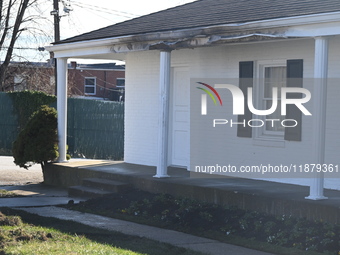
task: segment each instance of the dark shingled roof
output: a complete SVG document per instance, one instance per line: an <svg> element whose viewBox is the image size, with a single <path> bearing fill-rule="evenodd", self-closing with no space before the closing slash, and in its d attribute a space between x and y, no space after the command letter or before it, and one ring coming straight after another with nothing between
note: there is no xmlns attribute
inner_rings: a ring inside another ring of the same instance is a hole
<svg viewBox="0 0 340 255"><path fill-rule="evenodd" d="M63 40L56 43L57 44L116 37L156 32L168 31L217 25L239 23L262 20L267 20L279 18L332 12L340 11L340 0L199 0L194 2L147 15L106 27L87 33Z"/></svg>

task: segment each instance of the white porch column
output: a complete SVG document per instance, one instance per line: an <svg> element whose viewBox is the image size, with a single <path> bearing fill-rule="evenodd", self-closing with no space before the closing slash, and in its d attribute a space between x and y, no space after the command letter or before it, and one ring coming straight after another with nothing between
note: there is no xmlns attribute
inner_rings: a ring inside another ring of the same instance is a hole
<svg viewBox="0 0 340 255"><path fill-rule="evenodd" d="M169 108L170 86L171 59L171 51L160 51L160 72L159 91L160 95L159 114L159 120L158 143L158 156L157 171L154 177L158 178L169 177L167 173L168 159L168 138L169 116Z"/></svg>
<svg viewBox="0 0 340 255"><path fill-rule="evenodd" d="M324 164L325 156L325 142L326 120L327 87L328 67L328 38L324 37L315 37L314 82L314 92L313 96L314 100L313 114L313 158L315 163L320 164ZM315 177L312 181L310 188L310 195L305 199L317 200L328 199L324 195L324 177L323 173L317 173Z"/></svg>
<svg viewBox="0 0 340 255"><path fill-rule="evenodd" d="M57 61L57 100L58 122L58 137L59 141L58 143L59 151L59 155L58 162L67 162L66 156L67 150L66 146L67 140L67 70L68 72L67 65L67 58L58 58Z"/></svg>

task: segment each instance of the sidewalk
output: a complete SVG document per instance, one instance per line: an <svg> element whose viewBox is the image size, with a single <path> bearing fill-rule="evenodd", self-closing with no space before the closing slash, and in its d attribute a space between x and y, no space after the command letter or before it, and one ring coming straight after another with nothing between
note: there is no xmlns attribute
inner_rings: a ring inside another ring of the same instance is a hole
<svg viewBox="0 0 340 255"><path fill-rule="evenodd" d="M78 202L83 199L68 197L68 193L67 190L41 184L27 184L29 185L9 186L0 186L0 189L8 190L20 195L20 197L8 198L0 198L0 207L24 207L45 206L67 204L69 200L74 200L74 202Z"/></svg>
<svg viewBox="0 0 340 255"><path fill-rule="evenodd" d="M51 217L52 214L56 218L64 220L69 220L84 224L86 225L111 231L117 231L125 234L148 238L149 239L201 252L214 255L271 255L268 253L262 252L224 243L209 239L195 236L176 231L159 228L111 218L69 210L62 208L52 206L48 207L15 208L31 213L46 217Z"/></svg>
<svg viewBox="0 0 340 255"><path fill-rule="evenodd" d="M43 176L40 164L35 164L27 170L14 164L14 160L13 157L5 156L0 156L0 189L3 189L14 192L23 197L7 198L0 199L0 207L5 207L42 206L64 204L68 203L68 201L72 199L77 203L80 199L68 197L68 193L67 190L39 184L43 181Z"/></svg>
<svg viewBox="0 0 340 255"><path fill-rule="evenodd" d="M9 156L0 156L0 185L20 185L30 183L38 183L43 181L43 176L41 166L38 164L36 164L31 167L27 170L18 166L14 164L14 158Z"/></svg>

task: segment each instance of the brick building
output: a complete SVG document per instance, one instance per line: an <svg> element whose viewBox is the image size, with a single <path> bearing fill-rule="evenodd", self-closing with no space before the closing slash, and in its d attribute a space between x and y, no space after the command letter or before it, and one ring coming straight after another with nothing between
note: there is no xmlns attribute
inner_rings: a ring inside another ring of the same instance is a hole
<svg viewBox="0 0 340 255"><path fill-rule="evenodd" d="M9 66L6 71L3 89L3 91L14 91L31 90L40 91L44 92L48 94L54 94L55 88L55 84L54 67L48 62L11 62Z"/></svg>
<svg viewBox="0 0 340 255"><path fill-rule="evenodd" d="M117 101L124 100L125 80L125 66L112 63L88 64L78 64L75 62L71 62L68 66L68 81L70 85L68 92L68 96L87 97ZM38 90L50 94L55 94L55 83L54 66L47 62L31 62L29 63L11 63L8 69L5 82L5 91Z"/></svg>
<svg viewBox="0 0 340 255"><path fill-rule="evenodd" d="M68 75L69 85L71 82L71 95L76 96L80 96L102 98L111 100L118 101L124 98L125 76L125 66L121 65L116 65L115 63L93 64L78 64L72 61L68 68Z"/></svg>

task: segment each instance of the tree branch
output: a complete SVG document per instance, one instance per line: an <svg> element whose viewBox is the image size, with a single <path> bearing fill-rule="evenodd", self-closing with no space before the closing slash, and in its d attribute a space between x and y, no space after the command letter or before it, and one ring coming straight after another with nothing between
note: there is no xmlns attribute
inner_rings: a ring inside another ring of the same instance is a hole
<svg viewBox="0 0 340 255"><path fill-rule="evenodd" d="M5 19L4 31L0 40L0 48L2 48L4 42L7 36L9 29L10 31L9 22L10 18L11 10L13 6L12 0L9 0L9 3L7 9L7 13ZM2 0L1 1L2 3Z"/></svg>
<svg viewBox="0 0 340 255"><path fill-rule="evenodd" d="M8 47L8 49L6 53L5 59L1 65L0 66L0 86L2 91L4 91L3 84L3 82L5 78L5 73L8 66L12 57L13 52L16 41L21 32L20 33L20 28L25 12L30 1L31 0L21 0L18 9L11 37L10 43ZM17 0L11 1L13 0L10 0L8 9L6 17L8 18L8 22L6 19L6 25L5 29L8 29L7 26L9 24L10 14L10 10L12 9L13 5L16 1ZM7 30L2 37L1 40L5 39L8 32L8 30ZM3 41L2 43L1 45L3 45Z"/></svg>

